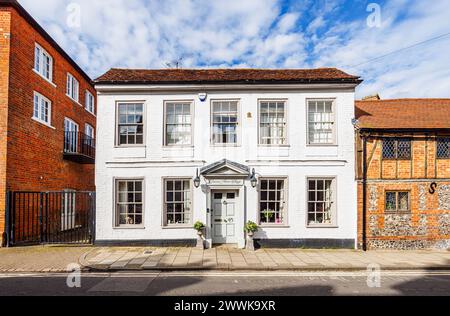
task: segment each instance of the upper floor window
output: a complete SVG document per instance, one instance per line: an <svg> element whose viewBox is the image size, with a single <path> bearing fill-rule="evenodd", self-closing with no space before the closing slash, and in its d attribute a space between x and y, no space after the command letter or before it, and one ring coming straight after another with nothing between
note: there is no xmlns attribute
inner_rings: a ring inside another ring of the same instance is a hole
<svg viewBox="0 0 450 316"><path fill-rule="evenodd" d="M437 158L440 159L450 159L450 138L438 138L437 141Z"/></svg>
<svg viewBox="0 0 450 316"><path fill-rule="evenodd" d="M95 113L95 111L94 96L88 91L86 91L85 96L85 107L87 111L93 114Z"/></svg>
<svg viewBox="0 0 450 316"><path fill-rule="evenodd" d="M308 219L307 217L308 226L313 226L317 225L322 226L331 225L335 225L335 191L334 187L335 179L310 178L312 179L308 179Z"/></svg>
<svg viewBox="0 0 450 316"><path fill-rule="evenodd" d="M78 102L79 100L79 83L75 78L75 77L68 73L67 76L67 85L66 94L75 101Z"/></svg>
<svg viewBox="0 0 450 316"><path fill-rule="evenodd" d="M176 102L165 102L165 146L182 145L192 145L192 102L178 101Z"/></svg>
<svg viewBox="0 0 450 316"><path fill-rule="evenodd" d="M117 143L119 146L128 145L143 145L144 141L143 103L118 103L118 110L117 129L118 139Z"/></svg>
<svg viewBox="0 0 450 316"><path fill-rule="evenodd" d="M385 193L385 210L388 212L409 212L410 210L410 193L407 191L389 191Z"/></svg>
<svg viewBox="0 0 450 316"><path fill-rule="evenodd" d="M268 224L276 224L280 225L285 223L286 215L286 179L266 179L262 178L260 182L259 199L259 221L261 225Z"/></svg>
<svg viewBox="0 0 450 316"><path fill-rule="evenodd" d="M53 78L53 59L42 47L37 44L35 44L35 54L34 67L35 71L45 78L46 79L51 82Z"/></svg>
<svg viewBox="0 0 450 316"><path fill-rule="evenodd" d="M383 159L411 159L411 139L402 139L388 138L384 138L382 145L382 151Z"/></svg>
<svg viewBox="0 0 450 316"><path fill-rule="evenodd" d="M238 101L212 101L212 143L216 145L227 144L234 145L238 143L238 138L237 134L238 128Z"/></svg>
<svg viewBox="0 0 450 316"><path fill-rule="evenodd" d="M40 94L36 92L34 92L34 103L33 118L47 125L51 125L51 101Z"/></svg>
<svg viewBox="0 0 450 316"><path fill-rule="evenodd" d="M287 145L286 116L286 105L285 101L261 101L259 105L259 145Z"/></svg>
<svg viewBox="0 0 450 316"><path fill-rule="evenodd" d="M335 133L335 129L334 100L307 100L308 118L308 143L314 145L321 145L334 144L336 140Z"/></svg>
<svg viewBox="0 0 450 316"><path fill-rule="evenodd" d="M95 143L95 132L93 127L89 124L85 124L85 132L84 143L85 145L90 147L94 147Z"/></svg>

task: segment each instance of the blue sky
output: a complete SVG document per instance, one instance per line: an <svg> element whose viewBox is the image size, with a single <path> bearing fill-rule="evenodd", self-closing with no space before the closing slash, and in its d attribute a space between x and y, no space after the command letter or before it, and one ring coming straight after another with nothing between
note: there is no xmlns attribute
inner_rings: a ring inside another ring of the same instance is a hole
<svg viewBox="0 0 450 316"><path fill-rule="evenodd" d="M308 68L323 67L336 67L353 74L361 75L365 81L357 90L357 97L378 93L384 98L421 97L450 97L450 36L403 51L369 63L360 64L386 54L450 32L450 0L387 0L381 1L345 0L161 0L18 0L33 15L68 53L95 79L111 67L138 68L165 68L167 62L182 58L183 68L204 67ZM380 8L379 24L372 25L367 22L374 12L366 10L371 3Z"/></svg>

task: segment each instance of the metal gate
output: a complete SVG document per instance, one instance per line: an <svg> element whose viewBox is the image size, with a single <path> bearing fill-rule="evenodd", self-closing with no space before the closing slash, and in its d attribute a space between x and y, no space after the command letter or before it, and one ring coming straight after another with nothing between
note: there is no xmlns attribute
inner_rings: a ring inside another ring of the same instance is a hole
<svg viewBox="0 0 450 316"><path fill-rule="evenodd" d="M15 191L7 193L6 231L7 235L7 245L11 246L41 244L88 244L94 242L95 222L94 214L95 212L95 192L89 192L72 191L52 192L20 192Z"/></svg>

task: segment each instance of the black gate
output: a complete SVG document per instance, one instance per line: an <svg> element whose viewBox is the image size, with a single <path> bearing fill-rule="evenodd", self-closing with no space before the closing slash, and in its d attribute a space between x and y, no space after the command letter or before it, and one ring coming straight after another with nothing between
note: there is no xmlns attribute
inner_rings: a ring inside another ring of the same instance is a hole
<svg viewBox="0 0 450 316"><path fill-rule="evenodd" d="M39 244L88 244L94 242L95 222L94 216L95 208L95 192L64 191L62 192L8 192L7 196L6 229L8 246L28 245Z"/></svg>

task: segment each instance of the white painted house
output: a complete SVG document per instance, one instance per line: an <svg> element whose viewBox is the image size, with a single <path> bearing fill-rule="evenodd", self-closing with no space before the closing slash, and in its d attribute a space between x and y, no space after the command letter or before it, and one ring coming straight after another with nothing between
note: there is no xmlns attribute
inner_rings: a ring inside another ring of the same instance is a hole
<svg viewBox="0 0 450 316"><path fill-rule="evenodd" d="M149 70L112 69L96 80L98 103L96 170L97 204L96 223L96 242L100 244L195 245L196 234L192 227L197 220L206 223L207 246L226 243L244 247L246 238L243 228L246 221L254 221L261 227L255 238L261 246L336 247L354 248L357 235L357 216L354 154L354 90L361 80L336 69L286 70L227 69L193 70L183 69Z"/></svg>

